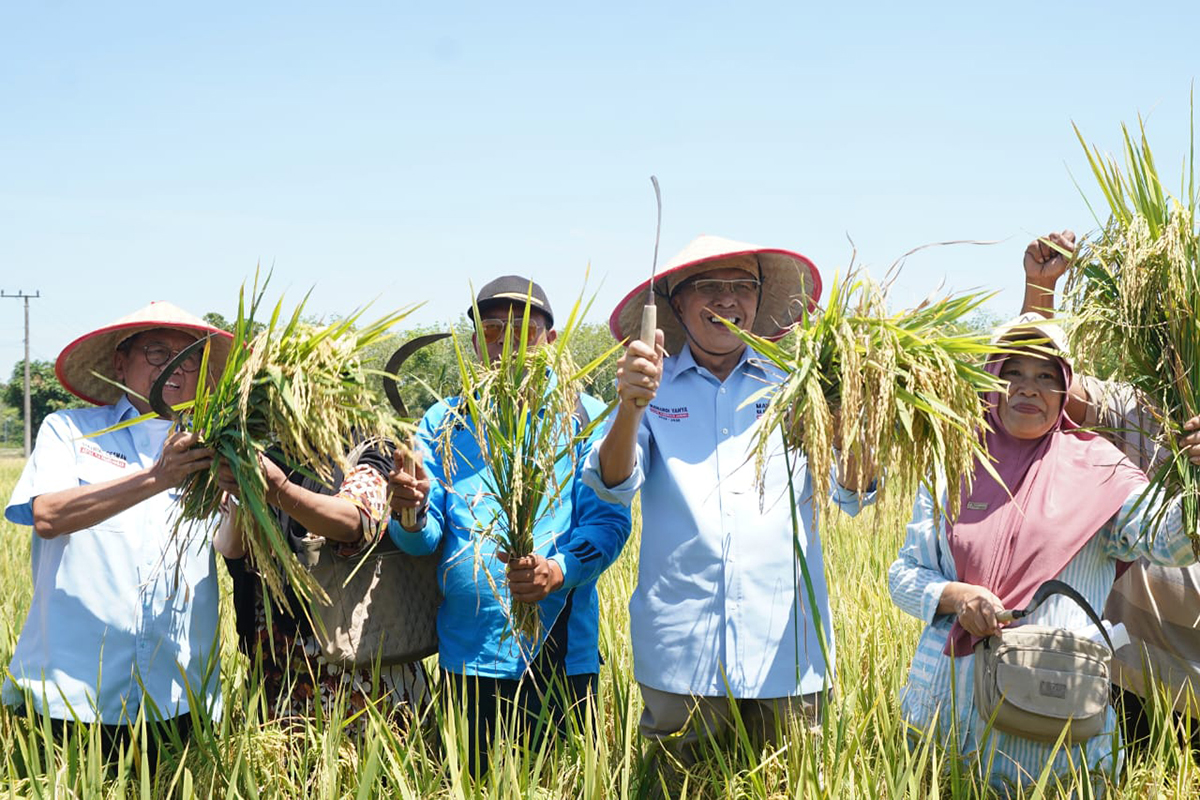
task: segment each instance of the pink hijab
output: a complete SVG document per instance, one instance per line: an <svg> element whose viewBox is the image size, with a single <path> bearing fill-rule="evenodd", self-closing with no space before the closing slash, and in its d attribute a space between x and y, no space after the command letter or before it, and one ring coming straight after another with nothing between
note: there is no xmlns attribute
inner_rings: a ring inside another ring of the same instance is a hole
<svg viewBox="0 0 1200 800"><path fill-rule="evenodd" d="M977 463L974 485L969 495L964 488L960 514L948 529L948 540L960 581L989 588L1009 610L1026 607L1043 581L1056 577L1135 490L1148 484L1145 476L1115 446L1096 434L1079 431L1066 415L1065 395L1056 426L1039 439L1018 439L1005 431L998 415L999 393L992 393L984 398L991 407L987 418L994 431L986 433L987 448L1003 486ZM944 652L948 655L968 656L977 641L956 621L951 629ZM1066 388L1071 385L1072 368L1065 358L1058 357ZM987 364L988 371L998 375L1005 358L1000 356Z"/></svg>

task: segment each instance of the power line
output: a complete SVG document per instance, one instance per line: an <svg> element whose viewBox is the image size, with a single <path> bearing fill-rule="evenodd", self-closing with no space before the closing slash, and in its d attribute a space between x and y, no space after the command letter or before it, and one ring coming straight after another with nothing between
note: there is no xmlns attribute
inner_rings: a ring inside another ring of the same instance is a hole
<svg viewBox="0 0 1200 800"><path fill-rule="evenodd" d="M30 358L29 347L30 343L29 328L29 300L40 298L40 289L31 295L21 290L14 294L0 290L0 298L24 299L24 454L27 459L31 453L31 402L30 379Z"/></svg>

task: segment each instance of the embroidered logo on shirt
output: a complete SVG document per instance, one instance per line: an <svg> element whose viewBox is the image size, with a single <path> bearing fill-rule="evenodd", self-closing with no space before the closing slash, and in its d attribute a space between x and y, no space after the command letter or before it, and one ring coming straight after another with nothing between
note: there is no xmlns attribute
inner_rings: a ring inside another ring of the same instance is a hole
<svg viewBox="0 0 1200 800"><path fill-rule="evenodd" d="M651 404L647 408L660 418L671 421L680 421L689 418L689 412L687 407L662 407Z"/></svg>
<svg viewBox="0 0 1200 800"><path fill-rule="evenodd" d="M765 400L755 401L756 420L763 416L769 405L769 401Z"/></svg>
<svg viewBox="0 0 1200 800"><path fill-rule="evenodd" d="M95 443L90 441L84 441L79 444L80 453L97 459L105 463L123 468L127 466L127 458L122 454L118 452L104 450Z"/></svg>

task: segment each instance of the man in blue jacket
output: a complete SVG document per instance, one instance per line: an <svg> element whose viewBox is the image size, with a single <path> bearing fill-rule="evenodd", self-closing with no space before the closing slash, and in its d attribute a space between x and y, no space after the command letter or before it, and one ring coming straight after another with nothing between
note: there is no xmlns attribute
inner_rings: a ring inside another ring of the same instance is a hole
<svg viewBox="0 0 1200 800"><path fill-rule="evenodd" d="M452 470L446 470L444 427L459 418L453 410L460 398L451 398L432 407L422 419L418 434L426 457L410 474L398 464L391 476L393 517L388 530L397 547L416 556L440 550L439 583L444 598L438 612L439 662L450 697L465 702L469 730L471 770L486 773L489 746L498 720L509 719L514 712L528 725L544 712L552 728L562 727L569 706L581 722L587 700L596 694L599 667L597 578L614 562L631 532L629 509L602 501L578 479L590 441L577 444L574 458L560 460L559 469L570 470L565 491L536 526L534 554L513 560L480 532L496 514L495 500L488 493L482 457L473 433L461 426L449 436ZM529 306L527 346L538 347L556 340L552 310L542 288L524 277L504 276L484 285L469 313L475 324L474 343L480 359L497 360L506 336L519 337L525 309ZM539 642L522 642L512 637L507 613L510 599L539 604L544 634ZM574 414L576 431L604 412L603 402L581 394ZM417 524L408 530L400 523L400 510L418 508Z"/></svg>

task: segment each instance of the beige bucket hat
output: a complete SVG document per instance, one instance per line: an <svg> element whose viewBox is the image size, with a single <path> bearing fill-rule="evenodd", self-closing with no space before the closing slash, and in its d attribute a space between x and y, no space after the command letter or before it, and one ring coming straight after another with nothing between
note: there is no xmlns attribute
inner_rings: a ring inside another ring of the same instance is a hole
<svg viewBox="0 0 1200 800"><path fill-rule="evenodd" d="M218 375L223 369L230 351L233 335L207 324L201 319L168 302L154 302L104 327L81 336L66 346L56 361L56 373L59 380L68 391L86 401L98 405L115 404L122 395L121 389L102 380L94 372L116 381L113 358L119 343L143 331L159 328L179 330L200 337L214 332L219 335L211 341L210 370Z"/></svg>
<svg viewBox="0 0 1200 800"><path fill-rule="evenodd" d="M1025 313L998 326L994 329L991 342L995 345L1018 343L1023 340L1045 340L1043 348L1060 356L1069 363L1070 359L1067 335L1057 320L1052 319L1035 311Z"/></svg>
<svg viewBox="0 0 1200 800"><path fill-rule="evenodd" d="M670 294L689 277L711 270L728 267L742 269L754 275L762 275L761 297L752 332L770 338L780 336L798 320L806 309L811 312L820 296L822 285L818 270L810 259L796 252L750 244L710 235L700 235L665 265L655 279L654 291L658 325L664 332L666 350L672 354L680 352L687 335L670 305ZM610 317L610 329L617 340L636 338L640 332L642 310L646 303L649 279L631 291L618 305Z"/></svg>

